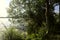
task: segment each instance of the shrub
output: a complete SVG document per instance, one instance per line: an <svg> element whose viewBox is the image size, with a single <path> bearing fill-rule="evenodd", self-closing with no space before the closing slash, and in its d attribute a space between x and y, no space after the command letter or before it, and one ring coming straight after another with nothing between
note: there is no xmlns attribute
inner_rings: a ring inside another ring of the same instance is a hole
<svg viewBox="0 0 60 40"><path fill-rule="evenodd" d="M3 40L23 40L23 36L21 35L20 31L17 30L19 29L13 28L8 28L4 33L4 35Z"/></svg>

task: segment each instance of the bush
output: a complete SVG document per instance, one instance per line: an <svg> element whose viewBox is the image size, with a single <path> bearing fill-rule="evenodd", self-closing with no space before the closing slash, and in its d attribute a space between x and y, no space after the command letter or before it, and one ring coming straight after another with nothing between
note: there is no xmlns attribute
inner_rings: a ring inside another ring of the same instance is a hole
<svg viewBox="0 0 60 40"><path fill-rule="evenodd" d="M34 34L36 33L28 34L27 32L23 32L22 30L17 29L13 27L8 28L6 31L5 31L3 36L3 40L42 40L43 35L45 34L46 30L41 28L42 29L38 31L38 33Z"/></svg>
<svg viewBox="0 0 60 40"><path fill-rule="evenodd" d="M8 28L4 33L4 35L3 40L23 40L23 36L21 35L20 31L17 30L19 29L13 28Z"/></svg>

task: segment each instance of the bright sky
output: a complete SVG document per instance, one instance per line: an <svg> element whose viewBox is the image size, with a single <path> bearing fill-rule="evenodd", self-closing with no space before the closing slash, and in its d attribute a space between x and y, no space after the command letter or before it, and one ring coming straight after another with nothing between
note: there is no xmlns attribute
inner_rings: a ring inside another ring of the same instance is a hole
<svg viewBox="0 0 60 40"><path fill-rule="evenodd" d="M6 8L9 6L10 0L0 0L0 17L6 17L7 16L7 12ZM2 25L3 26L1 23L5 23L3 24L7 25L11 22L8 22L8 19L4 18L5 19L1 18L0 19L0 29Z"/></svg>
<svg viewBox="0 0 60 40"><path fill-rule="evenodd" d="M0 0L0 16L4 16L2 15L7 16L6 9L8 7L10 0Z"/></svg>
<svg viewBox="0 0 60 40"><path fill-rule="evenodd" d="M59 5L57 5L54 9L55 12L58 13L59 13Z"/></svg>

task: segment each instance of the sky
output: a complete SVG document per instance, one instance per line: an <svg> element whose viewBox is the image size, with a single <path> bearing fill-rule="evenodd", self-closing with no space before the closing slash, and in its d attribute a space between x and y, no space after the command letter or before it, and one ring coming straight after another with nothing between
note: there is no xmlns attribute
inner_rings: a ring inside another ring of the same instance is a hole
<svg viewBox="0 0 60 40"><path fill-rule="evenodd" d="M7 15L7 9L11 0L0 0L0 17L6 17ZM9 25L11 23L7 20L9 19L4 18L0 18L0 28L4 25L2 24L7 25L5 24Z"/></svg>
<svg viewBox="0 0 60 40"><path fill-rule="evenodd" d="M57 13L59 13L59 5L56 5L54 8L54 12Z"/></svg>
<svg viewBox="0 0 60 40"><path fill-rule="evenodd" d="M0 0L0 16L4 16L2 15L7 16L6 9L9 5L10 0Z"/></svg>

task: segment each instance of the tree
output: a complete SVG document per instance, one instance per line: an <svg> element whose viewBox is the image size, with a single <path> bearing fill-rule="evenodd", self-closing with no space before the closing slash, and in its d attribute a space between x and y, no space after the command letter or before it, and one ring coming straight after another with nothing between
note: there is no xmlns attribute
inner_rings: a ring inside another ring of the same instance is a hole
<svg viewBox="0 0 60 40"><path fill-rule="evenodd" d="M16 1L18 0L15 0L11 1L8 11L9 15L7 16L12 17L16 17L12 19L13 20L9 19L13 22L12 23L16 24L14 23L19 24L19 26L23 25L22 26L26 26L27 24L32 26L36 26L34 27L36 28L32 27L37 30L38 29L40 28L43 22L45 22L45 13L44 15L45 9L44 9L41 7L45 5L44 4L43 0L30 0L32 1L28 0L20 0ZM36 27L37 25L37 29ZM42 13L42 11L43 11L43 12ZM23 23L24 23L25 24L23 24ZM32 30L33 30L33 29L32 28Z"/></svg>
<svg viewBox="0 0 60 40"><path fill-rule="evenodd" d="M58 35L60 36L59 34L60 32L59 32L59 25L60 25L59 21L57 22L54 16L52 15L50 10L51 10L51 4L49 4L49 1L51 1L51 0L46 0L46 7L48 8L46 9L46 23L48 24L46 25L48 27L48 34L47 35L45 35L45 38L43 40L59 40L60 39L60 37L58 37ZM56 1L55 0L53 1L53 5L54 3L60 3L58 2L59 0L56 0ZM58 19L59 20L59 19Z"/></svg>
<svg viewBox="0 0 60 40"><path fill-rule="evenodd" d="M37 38L36 34L39 34L39 36L41 32L42 32L42 36L43 34L45 38L47 27L48 29L48 37L50 34L51 33L55 31L53 28L56 26L56 21L54 15L52 11L53 11L53 4L57 1L53 0L54 1L50 0L17 0L19 1L15 0L12 0L8 9L8 11L9 15L7 16L12 17L12 19L8 19L15 25L16 25L16 27L20 29L22 26L23 30L25 29L28 33L30 35L34 34L34 37ZM25 26L26 28L27 29L24 28ZM40 30L44 30L42 31ZM47 40L49 40L48 38ZM42 28L43 29L41 29L41 28ZM41 37L39 37L39 38L40 38Z"/></svg>
<svg viewBox="0 0 60 40"><path fill-rule="evenodd" d="M8 9L9 16L8 14L8 16L13 18L9 20L14 24L17 25L17 28L20 28L20 25L22 27L26 27L28 34L39 34L39 32L43 26L43 29L42 30L46 30L45 27L46 29L45 24L46 26L45 22L46 22L45 18L46 20L45 15L45 4L44 0L17 0L19 1L15 0L12 0L10 3L10 5ZM46 31L42 31L44 32L41 34L46 33ZM43 11L43 12L42 13L42 11Z"/></svg>

